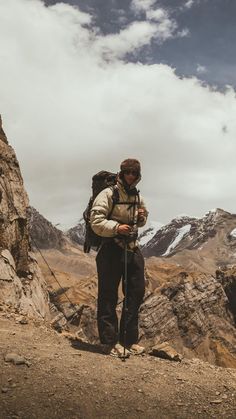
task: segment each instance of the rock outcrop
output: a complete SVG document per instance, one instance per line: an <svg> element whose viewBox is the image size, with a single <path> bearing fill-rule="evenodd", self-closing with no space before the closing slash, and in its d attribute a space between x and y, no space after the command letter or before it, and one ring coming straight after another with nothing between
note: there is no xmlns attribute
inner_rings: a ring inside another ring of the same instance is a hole
<svg viewBox="0 0 236 419"><path fill-rule="evenodd" d="M24 276L28 270L28 252L29 248L27 224L26 209L28 205L28 198L23 186L23 182L18 162L14 150L8 143L0 121L0 203L0 249L8 249L15 261L17 273Z"/></svg>
<svg viewBox="0 0 236 419"><path fill-rule="evenodd" d="M36 261L29 253L29 238L26 212L28 205L28 197L24 187L18 161L13 149L8 143L7 138L2 128L2 123L0 118L0 302L1 306L11 308L16 311L35 316L47 317L49 313L48 296L46 285Z"/></svg>
<svg viewBox="0 0 236 419"><path fill-rule="evenodd" d="M7 138L5 133L2 127L2 119L0 114L0 139L1 141L6 143L7 145L8 143Z"/></svg>
<svg viewBox="0 0 236 419"><path fill-rule="evenodd" d="M147 282L145 299L140 311L140 335L141 341L148 350L155 347L166 344L185 358L197 357L210 363L225 367L236 368L236 338L235 315L235 298L234 289L236 277L232 278L232 272L225 274L221 271L215 276L198 272L188 272L180 266L157 262L154 269L147 260ZM90 343L98 343L98 337L96 319L96 310L97 282L95 276L86 280L81 279L78 285L73 284L72 280L68 280L64 283L70 288L65 291L74 304L81 307L81 314L76 333L80 337ZM57 302L62 308L68 304L64 293L57 297ZM117 310L120 318L122 305L118 305ZM118 301L122 300L121 293Z"/></svg>
<svg viewBox="0 0 236 419"><path fill-rule="evenodd" d="M224 269L216 271L216 276L217 280L221 283L224 289L228 299L228 307L232 314L234 319L235 326L236 328L236 266L232 266L230 267L225 267Z"/></svg>
<svg viewBox="0 0 236 419"><path fill-rule="evenodd" d="M149 289L141 309L140 318L140 323L142 339L148 346L167 341L172 345L174 349L186 356L196 355L200 358L221 366L236 367L236 333L234 313L230 304L229 292L225 291L227 281L220 276L216 277L198 272L188 272L176 266L162 263L156 271L149 272ZM168 280L160 279L166 273ZM225 280L225 286L221 285Z"/></svg>

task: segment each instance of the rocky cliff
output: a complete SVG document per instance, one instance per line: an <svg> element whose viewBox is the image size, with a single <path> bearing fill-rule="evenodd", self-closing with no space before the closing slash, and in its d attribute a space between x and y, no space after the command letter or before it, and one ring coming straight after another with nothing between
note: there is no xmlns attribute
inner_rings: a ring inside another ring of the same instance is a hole
<svg viewBox="0 0 236 419"><path fill-rule="evenodd" d="M0 305L7 306L17 311L23 311L25 314L38 315L45 318L49 314L48 297L45 283L36 261L33 256L29 254L29 238L26 212L28 205L28 197L24 187L19 165L17 158L13 149L9 144L2 127L2 121L0 118Z"/></svg>
<svg viewBox="0 0 236 419"><path fill-rule="evenodd" d="M28 271L28 236L26 210L28 203L28 198L23 186L23 182L18 162L14 151L8 143L6 136L2 128L2 122L0 119L0 249L8 249L14 259L17 273L24 276Z"/></svg>
<svg viewBox="0 0 236 419"><path fill-rule="evenodd" d="M236 308L234 295L236 283L235 269L224 273L221 269L216 276L199 272L191 272L184 270L181 266L150 260L147 264L148 290L140 315L140 322L142 339L150 345L167 341L178 351L184 355L189 356L196 355L200 358L218 365L236 368Z"/></svg>

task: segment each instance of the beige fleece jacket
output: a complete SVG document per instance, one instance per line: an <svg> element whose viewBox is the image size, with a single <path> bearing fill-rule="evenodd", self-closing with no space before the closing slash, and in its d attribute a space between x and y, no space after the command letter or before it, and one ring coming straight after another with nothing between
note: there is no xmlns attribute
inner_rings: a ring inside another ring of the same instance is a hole
<svg viewBox="0 0 236 419"><path fill-rule="evenodd" d="M96 234L103 237L115 237L117 234L117 230L120 224L128 224L132 225L133 220L137 227L141 227L146 224L148 213L143 199L140 195L140 204L138 204L138 199L136 195L137 206L136 204L134 213L134 207L129 204L116 204L109 220L108 217L111 211L113 204L112 196L113 196L113 188L106 188L98 194L94 201L91 211L90 218L91 227ZM119 194L119 202L127 202L131 203L135 201L135 196L127 194L120 178L117 183ZM138 220L138 209L141 208L145 210L145 215L142 221ZM132 248L137 246L137 241L130 243L129 247ZM139 180L139 179L131 186L135 187Z"/></svg>

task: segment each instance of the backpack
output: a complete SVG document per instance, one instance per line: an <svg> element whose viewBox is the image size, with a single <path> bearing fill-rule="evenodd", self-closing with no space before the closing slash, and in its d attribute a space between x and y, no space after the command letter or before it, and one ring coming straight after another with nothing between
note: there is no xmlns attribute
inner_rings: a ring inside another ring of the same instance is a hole
<svg viewBox="0 0 236 419"><path fill-rule="evenodd" d="M109 219L113 211L114 207L119 201L119 194L118 190L115 186L116 184L117 174L105 171L100 171L92 177L92 195L84 212L83 217L85 221L85 236L84 249L84 253L89 253L92 246L98 250L98 249L102 242L102 237L97 235L92 229L90 223L90 213L95 199L98 194L104 189L108 187L113 187L113 193L112 197L113 203L112 208L108 217Z"/></svg>

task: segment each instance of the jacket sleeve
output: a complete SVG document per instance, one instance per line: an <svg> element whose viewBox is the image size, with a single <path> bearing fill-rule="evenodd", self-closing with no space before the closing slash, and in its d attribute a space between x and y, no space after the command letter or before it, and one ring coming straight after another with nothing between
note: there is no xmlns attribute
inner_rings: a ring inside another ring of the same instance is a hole
<svg viewBox="0 0 236 419"><path fill-rule="evenodd" d="M139 221L138 219L137 224L138 227L142 227L146 224L148 215L148 212L144 201L142 197L140 195L140 204L139 208L142 209L144 209L145 213L144 212L144 217L143 219Z"/></svg>
<svg viewBox="0 0 236 419"><path fill-rule="evenodd" d="M112 237L116 236L118 228L120 224L116 221L109 219L108 218L112 208L112 193L111 189L106 188L98 194L94 201L91 211L90 216L90 224L93 231L98 235L104 237Z"/></svg>

